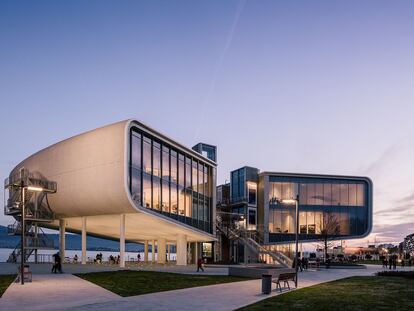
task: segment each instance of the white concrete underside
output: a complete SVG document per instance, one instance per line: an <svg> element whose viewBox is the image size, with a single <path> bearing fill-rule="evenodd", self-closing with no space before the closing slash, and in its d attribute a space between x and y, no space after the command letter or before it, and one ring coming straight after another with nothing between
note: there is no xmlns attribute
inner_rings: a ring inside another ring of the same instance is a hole
<svg viewBox="0 0 414 311"><path fill-rule="evenodd" d="M212 236L194 229L183 226L158 217L138 212L125 214L125 238L127 241L144 242L150 240L162 238L167 240L167 242L175 242L179 236L185 235L188 242L206 242L214 239ZM88 234L92 234L119 239L120 237L120 215L102 215L98 216L86 216L86 230ZM66 222L66 232L80 232L82 229L82 217L75 217L71 218L65 218ZM59 226L59 222L55 222L55 226Z"/></svg>

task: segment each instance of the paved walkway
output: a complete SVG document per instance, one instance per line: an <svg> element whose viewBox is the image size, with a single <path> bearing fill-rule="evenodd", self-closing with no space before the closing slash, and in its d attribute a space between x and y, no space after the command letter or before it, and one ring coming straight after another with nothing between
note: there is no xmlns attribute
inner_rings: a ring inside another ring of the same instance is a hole
<svg viewBox="0 0 414 311"><path fill-rule="evenodd" d="M128 263L125 269L134 270L154 271L187 274L196 274L197 269L196 265L181 266L165 264L166 265L161 264L141 263L140 264L134 263ZM63 264L63 271L70 274L109 271L116 271L121 269L118 265L100 264L88 264L84 265L80 264ZM48 263L43 263L39 264L29 263L31 272L34 274L48 274L51 272L52 264ZM206 266L204 274L209 275L228 275L228 268L224 266ZM16 274L18 264L6 263L0 263L0 274Z"/></svg>
<svg viewBox="0 0 414 311"><path fill-rule="evenodd" d="M86 310L90 311L137 310L149 310L153 311L162 310L217 310L230 311L272 296L279 295L278 291L273 290L270 295L261 295L261 280L253 280L170 291L123 298L93 284L69 274L55 275L34 275L34 282L23 286L13 283L0 300L0 310L36 311L34 310L79 311ZM317 271L308 271L299 274L299 284L301 288L345 277L371 275L379 270L382 270L380 266L367 266L367 269L333 269Z"/></svg>

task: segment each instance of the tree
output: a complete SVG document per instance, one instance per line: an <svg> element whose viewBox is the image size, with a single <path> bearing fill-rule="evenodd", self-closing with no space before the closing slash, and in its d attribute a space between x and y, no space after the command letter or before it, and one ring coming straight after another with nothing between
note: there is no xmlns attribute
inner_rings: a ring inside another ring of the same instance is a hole
<svg viewBox="0 0 414 311"><path fill-rule="evenodd" d="M322 246L324 250L325 258L326 260L328 257L328 249L333 246L333 243L329 240L333 237L339 235L340 231L340 227L339 222L336 215L330 212L324 212L323 214L323 218L321 222L321 228L320 239L323 245Z"/></svg>

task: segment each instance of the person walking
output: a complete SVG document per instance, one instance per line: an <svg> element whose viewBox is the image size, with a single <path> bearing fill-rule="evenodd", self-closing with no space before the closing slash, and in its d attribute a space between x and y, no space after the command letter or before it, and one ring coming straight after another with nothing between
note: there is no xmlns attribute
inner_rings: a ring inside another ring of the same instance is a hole
<svg viewBox="0 0 414 311"><path fill-rule="evenodd" d="M385 268L386 269L388 265L388 262L386 258L384 258L383 261L383 268Z"/></svg>
<svg viewBox="0 0 414 311"><path fill-rule="evenodd" d="M204 272L203 265L203 259L201 258L200 257L197 261L197 272L199 272L200 268L202 272Z"/></svg>
<svg viewBox="0 0 414 311"><path fill-rule="evenodd" d="M390 269L391 271L392 267L393 258L391 257L390 256L388 261L389 263L389 271Z"/></svg>
<svg viewBox="0 0 414 311"><path fill-rule="evenodd" d="M396 256L394 256L393 261L393 270L396 270L397 262Z"/></svg>

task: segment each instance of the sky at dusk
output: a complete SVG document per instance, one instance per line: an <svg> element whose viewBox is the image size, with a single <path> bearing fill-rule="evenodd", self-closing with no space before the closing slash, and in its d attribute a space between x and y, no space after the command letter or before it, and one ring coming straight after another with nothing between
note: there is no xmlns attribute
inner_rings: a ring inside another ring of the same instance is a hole
<svg viewBox="0 0 414 311"><path fill-rule="evenodd" d="M0 177L4 179L18 162L42 148L76 134L124 119L135 118L190 147L201 141L218 146L218 183L229 179L229 171L247 165L270 171L337 174L369 176L374 182L374 228L369 241L396 242L414 231L414 35L414 1L114 1L13 1L1 0L0 6ZM0 225L11 223L13 219L0 215ZM366 239L352 243L367 244Z"/></svg>

